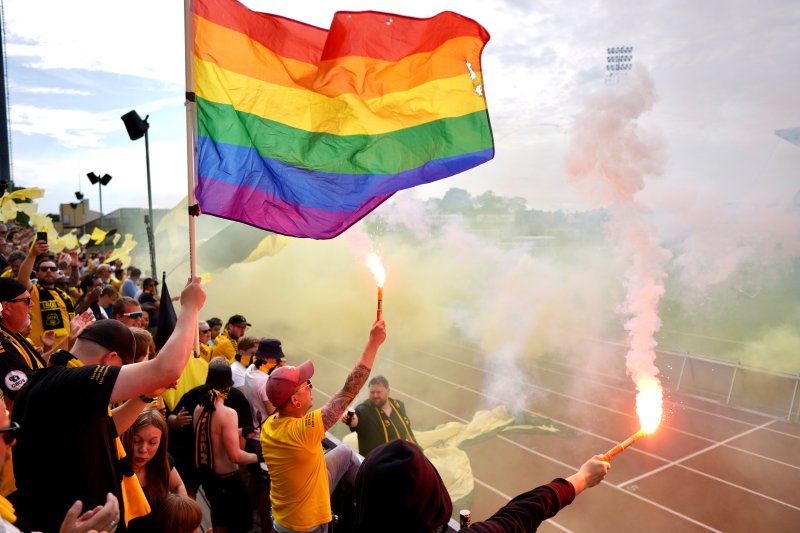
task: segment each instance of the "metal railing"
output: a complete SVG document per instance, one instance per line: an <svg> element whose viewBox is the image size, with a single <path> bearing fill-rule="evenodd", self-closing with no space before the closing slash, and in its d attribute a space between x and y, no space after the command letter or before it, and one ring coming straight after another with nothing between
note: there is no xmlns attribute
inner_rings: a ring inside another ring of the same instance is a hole
<svg viewBox="0 0 800 533"><path fill-rule="evenodd" d="M660 371L660 378L665 391L674 392L757 413L784 419L793 423L800 423L800 375L780 372L694 354L657 349L656 365ZM625 377L625 353L628 348L627 343L594 338L590 342L599 342L605 345L619 347L620 351L614 350L605 354L602 363L603 367L621 378Z"/></svg>
<svg viewBox="0 0 800 533"><path fill-rule="evenodd" d="M735 407L782 418L795 423L800 422L800 410L798 394L800 387L800 375L789 374L692 354L658 350L656 364L661 372L662 382L668 390L688 394Z"/></svg>

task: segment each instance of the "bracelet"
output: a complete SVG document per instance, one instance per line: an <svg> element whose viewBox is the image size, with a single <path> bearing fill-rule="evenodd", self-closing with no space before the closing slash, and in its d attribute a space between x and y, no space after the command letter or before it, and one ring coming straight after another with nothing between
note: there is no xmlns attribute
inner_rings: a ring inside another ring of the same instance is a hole
<svg viewBox="0 0 800 533"><path fill-rule="evenodd" d="M139 396L139 399L143 402L147 404L151 403L155 401L155 398L151 398L143 394Z"/></svg>

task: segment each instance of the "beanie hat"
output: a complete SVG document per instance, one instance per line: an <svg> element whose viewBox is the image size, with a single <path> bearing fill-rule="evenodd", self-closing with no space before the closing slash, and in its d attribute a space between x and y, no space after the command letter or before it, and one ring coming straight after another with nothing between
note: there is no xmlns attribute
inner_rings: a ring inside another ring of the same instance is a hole
<svg viewBox="0 0 800 533"><path fill-rule="evenodd" d="M93 322L89 325L79 334L78 338L95 343L112 352L116 352L124 364L129 364L134 362L136 350L136 342L133 333L128 326L114 319L104 319Z"/></svg>
<svg viewBox="0 0 800 533"><path fill-rule="evenodd" d="M23 284L16 279L12 278L0 278L0 302L5 302L14 299L24 293L27 289Z"/></svg>
<svg viewBox="0 0 800 533"><path fill-rule="evenodd" d="M356 510L355 532L362 533L381 531L387 533L397 532L410 533L426 533L447 523L452 515L452 501L438 472L419 447L404 440L393 440L378 447L368 454L358 471L355 482Z"/></svg>
<svg viewBox="0 0 800 533"><path fill-rule="evenodd" d="M210 389L222 390L233 386L232 375L231 367L227 365L210 365L208 367L208 372L206 380L206 384Z"/></svg>

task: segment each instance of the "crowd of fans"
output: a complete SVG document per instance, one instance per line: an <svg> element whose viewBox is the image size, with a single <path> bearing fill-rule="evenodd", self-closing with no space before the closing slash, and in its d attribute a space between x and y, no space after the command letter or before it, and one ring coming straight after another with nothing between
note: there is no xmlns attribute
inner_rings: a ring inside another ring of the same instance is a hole
<svg viewBox="0 0 800 533"><path fill-rule="evenodd" d="M199 279L192 279L180 293L181 312L158 351L155 343L162 303L157 281L102 254L75 250L55 253L29 229L0 223L0 385L7 411L0 415L0 457L3 476L0 503L0 531L112 531L189 533L199 529L202 515L196 499L206 497L215 531L246 532L260 525L260 530L284 533L326 531L332 519L330 497L341 478L355 489L356 531L444 531L452 513L452 503L437 472L417 446L402 404L388 397L388 381L379 376L369 383L377 424L382 425L379 406L390 405L385 418L399 428L370 444L366 461L346 447L323 448L326 431L341 420L354 431L365 431L373 407L366 401L358 415L344 413L367 380L387 330L382 320L373 323L364 349L342 387L321 407L313 410L312 361L287 366L281 340L248 335L249 321L238 313L223 322L220 318L199 319L206 296ZM586 488L601 482L609 466L596 455L576 473L518 496L489 520L472 525L480 531L532 531Z"/></svg>

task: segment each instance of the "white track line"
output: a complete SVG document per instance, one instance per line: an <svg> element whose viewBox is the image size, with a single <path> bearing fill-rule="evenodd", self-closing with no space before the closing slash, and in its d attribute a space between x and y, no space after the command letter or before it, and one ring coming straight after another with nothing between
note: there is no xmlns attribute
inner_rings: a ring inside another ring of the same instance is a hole
<svg viewBox="0 0 800 533"><path fill-rule="evenodd" d="M789 503L778 500L772 497L723 479L682 464L676 464L675 466L744 491L778 503L795 510L800 510L800 508ZM415 367L393 360L390 362L438 380L474 393L478 395L502 404L500 399L492 397L481 392L430 374L427 374ZM561 425L592 436L611 442L615 441L586 430L581 429L567 423L540 413L525 409L531 414L547 418ZM634 448L632 449L638 452L642 453L658 459L664 462L670 462L666 458ZM405 394L412 399L413 396ZM615 485L609 484L610 485L619 488ZM654 501L653 505L658 505ZM505 439L502 436L498 438ZM774 420L768 423L775 422Z"/></svg>
<svg viewBox="0 0 800 533"><path fill-rule="evenodd" d="M604 484L627 495L638 499L677 517L685 520L705 529L718 533L722 532L677 511L642 496L619 487L614 484L603 481ZM538 456L546 460L572 470L579 470L576 466L570 465L515 441L503 436L498 436L497 438L530 453ZM397 392L408 398L446 415L461 422L468 423L469 421L461 417L403 391L393 388ZM427 376L464 389L479 395L499 402L500 401L469 388L423 372L418 369L394 361L384 360L408 368ZM616 442L552 418L526 409L530 413L547 418L572 429L611 442ZM334 360L310 350L306 349L307 352L347 371L349 368ZM686 468L684 464L679 467Z"/></svg>
<svg viewBox="0 0 800 533"><path fill-rule="evenodd" d="M577 397L521 380L517 380L518 383L555 395L563 397L579 403L583 403L629 418L635 418L634 415L614 409ZM789 463L742 448L725 443L725 447L789 468L800 470L800 466ZM781 419L771 418L768 424L759 425L724 416L706 412L702 410L692 409L694 411L737 423L757 429L771 430L767 426ZM471 364L458 361L426 350L424 353L441 359L450 363L454 363L487 374L485 369ZM718 441L664 424L671 431L711 443L718 444ZM607 387L632 395L634 393L628 389L619 389L612 386ZM567 376L575 376L553 370L545 369L547 371ZM800 438L796 436L775 430L776 433L796 438ZM735 437L724 441L726 443L739 437ZM590 381L588 378L578 378ZM747 431L741 435L751 433Z"/></svg>
<svg viewBox="0 0 800 533"><path fill-rule="evenodd" d="M579 368L549 358L545 361L551 365L566 368L570 372L561 372L536 361L531 362L533 367L539 369L584 380L599 386L612 389L629 394L633 394L630 389L621 387L597 380L585 375ZM689 410L705 414L709 416L732 421L751 426L756 426L757 424L705 410L700 408L686 405L682 403L665 400L665 404L685 410ZM693 395L685 392L674 391L678 394L708 402L710 401L718 405L732 409L736 409L765 418L786 421L786 417L779 417L744 408L733 408L701 396ZM442 343L451 345L478 355L483 354L476 347L464 345L453 341ZM625 381L618 376L592 371L593 375L607 378L612 381L621 383ZM800 435L789 433L773 428L769 428L765 430L795 439L800 440ZM600 339L596 339L597 342L627 348L627 344ZM445 357L432 352L424 351L426 353L467 366L474 366L463 362Z"/></svg>

